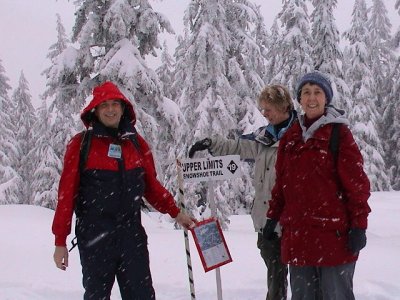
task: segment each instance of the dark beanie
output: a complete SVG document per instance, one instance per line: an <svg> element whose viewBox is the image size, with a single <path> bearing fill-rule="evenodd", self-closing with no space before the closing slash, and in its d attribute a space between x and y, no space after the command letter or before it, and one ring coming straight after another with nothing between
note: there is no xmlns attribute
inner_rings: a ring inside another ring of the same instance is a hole
<svg viewBox="0 0 400 300"><path fill-rule="evenodd" d="M297 89L297 99L300 103L301 90L304 85L308 83L317 85L324 91L328 105L332 102L333 92L330 81L327 77L327 76L322 73L318 71L313 71L315 72L308 73L303 76L300 80Z"/></svg>

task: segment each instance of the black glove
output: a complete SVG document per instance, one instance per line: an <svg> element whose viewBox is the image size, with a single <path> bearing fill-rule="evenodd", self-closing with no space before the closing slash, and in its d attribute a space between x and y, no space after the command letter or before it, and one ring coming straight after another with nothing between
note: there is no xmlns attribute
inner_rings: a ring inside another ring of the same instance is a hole
<svg viewBox="0 0 400 300"><path fill-rule="evenodd" d="M366 235L366 231L365 229L355 228L351 228L349 232L348 248L354 253L358 252L366 246L366 242L367 240Z"/></svg>
<svg viewBox="0 0 400 300"><path fill-rule="evenodd" d="M205 138L205 139L198 141L190 148L189 153L189 158L192 158L195 153L195 152L204 150L209 149L209 148L211 145L211 139L209 138Z"/></svg>
<svg viewBox="0 0 400 300"><path fill-rule="evenodd" d="M277 237L277 233L275 231L276 226L278 222L277 220L269 219L268 218L266 224L264 227L262 232L264 240L272 240Z"/></svg>

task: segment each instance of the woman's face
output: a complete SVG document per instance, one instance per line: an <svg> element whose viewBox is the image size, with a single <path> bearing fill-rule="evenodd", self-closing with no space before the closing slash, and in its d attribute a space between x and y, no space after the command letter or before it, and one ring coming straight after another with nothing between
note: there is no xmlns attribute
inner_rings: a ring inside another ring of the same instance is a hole
<svg viewBox="0 0 400 300"><path fill-rule="evenodd" d="M270 124L275 125L276 125L284 121L289 118L289 113L286 111L282 111L282 108L279 108L270 103L266 102L267 101L262 101L260 104L260 111L263 116L267 119Z"/></svg>
<svg viewBox="0 0 400 300"><path fill-rule="evenodd" d="M310 119L314 119L323 115L325 110L326 100L326 96L322 88L315 84L306 83L301 89L300 104L306 116Z"/></svg>

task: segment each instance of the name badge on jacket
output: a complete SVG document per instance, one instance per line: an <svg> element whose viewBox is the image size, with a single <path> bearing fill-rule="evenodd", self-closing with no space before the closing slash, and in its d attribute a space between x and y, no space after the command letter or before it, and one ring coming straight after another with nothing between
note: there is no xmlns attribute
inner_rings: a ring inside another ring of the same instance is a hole
<svg viewBox="0 0 400 300"><path fill-rule="evenodd" d="M118 158L119 160L122 156L122 150L121 145L114 144L110 144L108 152L108 156L114 158Z"/></svg>

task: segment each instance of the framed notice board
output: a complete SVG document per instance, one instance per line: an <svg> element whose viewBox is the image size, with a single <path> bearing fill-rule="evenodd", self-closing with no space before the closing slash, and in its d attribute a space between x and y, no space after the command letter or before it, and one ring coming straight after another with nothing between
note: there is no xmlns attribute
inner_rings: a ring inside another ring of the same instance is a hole
<svg viewBox="0 0 400 300"><path fill-rule="evenodd" d="M215 218L211 218L200 222L196 224L196 226L191 229L197 249L199 253L205 272L212 270L233 261L232 260L230 253L223 235L219 222Z"/></svg>

